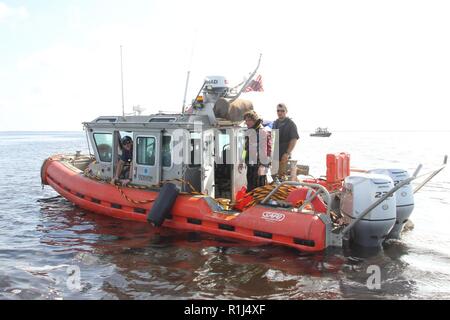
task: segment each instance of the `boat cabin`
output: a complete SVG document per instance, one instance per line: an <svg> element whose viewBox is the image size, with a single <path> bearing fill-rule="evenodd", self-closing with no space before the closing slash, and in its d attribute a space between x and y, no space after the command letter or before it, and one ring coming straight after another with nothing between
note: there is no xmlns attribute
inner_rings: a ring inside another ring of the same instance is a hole
<svg viewBox="0 0 450 320"><path fill-rule="evenodd" d="M150 187L158 187L161 182L169 181L176 184L181 191L192 191L190 185L196 190L215 198L225 198L233 200L236 194L246 183L246 170L239 170L239 164L244 163L242 156L245 145L245 128L235 123L214 118L213 108L215 101L221 96L215 93L224 89L207 86L203 92L205 98L201 106L195 106L191 113L160 113L152 115L126 116L101 116L90 122L83 123L96 161L90 164L90 170L101 179L110 180L114 175L118 161L122 153L121 139L127 135L133 139L132 184Z"/></svg>

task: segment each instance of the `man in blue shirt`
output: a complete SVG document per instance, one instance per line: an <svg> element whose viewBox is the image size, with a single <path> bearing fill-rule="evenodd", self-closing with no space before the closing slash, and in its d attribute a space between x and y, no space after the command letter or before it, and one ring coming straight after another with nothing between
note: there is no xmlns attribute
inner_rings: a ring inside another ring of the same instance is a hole
<svg viewBox="0 0 450 320"><path fill-rule="evenodd" d="M122 185L126 185L131 181L132 177L132 170L133 146L133 142L130 136L126 136L121 139L122 149L122 153L116 167L115 175L111 180L111 184L115 184L116 180L120 178L124 180L121 180Z"/></svg>
<svg viewBox="0 0 450 320"><path fill-rule="evenodd" d="M295 122L291 119L287 117L287 106L283 103L279 103L277 106L277 113L278 119L273 123L272 130L278 130L278 154L274 155L274 160L278 160L278 171L276 174L272 173L274 177L278 177L280 180L284 180L286 175L288 162L291 157L292 152L299 138L299 136Z"/></svg>

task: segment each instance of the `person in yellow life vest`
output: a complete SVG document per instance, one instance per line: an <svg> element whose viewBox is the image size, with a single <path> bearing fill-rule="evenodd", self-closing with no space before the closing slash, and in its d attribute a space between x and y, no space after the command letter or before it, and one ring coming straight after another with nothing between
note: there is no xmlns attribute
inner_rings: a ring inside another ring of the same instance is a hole
<svg viewBox="0 0 450 320"><path fill-rule="evenodd" d="M263 121L259 117L255 111L250 111L244 114L244 120L247 126L245 148L243 154L243 158L247 167L247 193L258 187L265 185L267 182L267 175L271 160L271 148L272 146L271 133L267 128L263 126ZM241 163L240 170L243 166Z"/></svg>

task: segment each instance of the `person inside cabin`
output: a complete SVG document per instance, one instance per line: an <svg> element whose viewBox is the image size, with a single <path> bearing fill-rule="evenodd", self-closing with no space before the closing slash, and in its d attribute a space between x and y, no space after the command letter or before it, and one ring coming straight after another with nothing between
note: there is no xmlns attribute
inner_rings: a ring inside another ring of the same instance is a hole
<svg viewBox="0 0 450 320"><path fill-rule="evenodd" d="M287 117L287 106L283 103L279 103L277 106L277 113L278 119L273 122L272 128L273 130L277 129L279 131L277 133L278 139L275 140L278 142L278 154L274 154L274 162L278 162L278 170L276 173L272 173L274 180L285 180L286 178L287 168L288 162L299 138L299 136L295 122L292 119Z"/></svg>
<svg viewBox="0 0 450 320"><path fill-rule="evenodd" d="M248 129L246 134L244 154L245 163L247 167L247 193L258 187L263 186L267 183L267 177L268 168L270 165L270 160L272 143L271 138L271 133L268 128L263 126L263 120L259 118L259 117L255 111L251 110L244 114L244 120ZM243 164L239 165L239 169L242 170Z"/></svg>
<svg viewBox="0 0 450 320"><path fill-rule="evenodd" d="M133 147L133 142L130 136L124 136L121 140L122 150L122 154L117 162L115 174L111 180L111 184L115 184L116 180L120 180L121 184L124 185L128 184L132 178L132 169Z"/></svg>

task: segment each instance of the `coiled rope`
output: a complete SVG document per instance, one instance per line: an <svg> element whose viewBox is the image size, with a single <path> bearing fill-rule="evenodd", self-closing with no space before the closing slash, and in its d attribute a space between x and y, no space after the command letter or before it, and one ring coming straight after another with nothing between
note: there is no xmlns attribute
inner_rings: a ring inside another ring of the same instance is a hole
<svg viewBox="0 0 450 320"><path fill-rule="evenodd" d="M234 208L244 201L248 201L241 210L243 211L259 203L271 192L277 187L277 184L273 183L253 189L241 198L233 203L230 203L230 199L214 199L218 204L225 208ZM191 192L180 192L180 194L195 195L206 195L196 190L189 181L179 178L177 179L164 180L157 184L146 186L141 186L128 183L127 188L146 190L150 190L161 187L164 183L173 182L178 182L189 186ZM296 186L286 185L282 185L270 198L277 201L285 201L291 191L295 190ZM123 198L129 202L135 204L147 204L155 201L155 199L147 200L136 200L126 195L120 183L115 183L115 186ZM109 181L101 178L95 174L88 167L82 172L86 177L105 183L109 183ZM303 201L302 200L294 206L302 205Z"/></svg>
<svg viewBox="0 0 450 320"><path fill-rule="evenodd" d="M189 181L182 179L170 179L168 180L164 180L157 184L146 186L142 186L131 184L126 185L128 188L144 190L151 190L156 188L160 188L164 183L173 182L178 182L186 184L190 188L191 192L180 192L180 194L197 195L205 195L202 193L197 191L192 185ZM137 200L133 199L126 195L121 184L116 182L114 185L121 195L124 198L128 201L134 204L147 204L155 201L155 199L147 200ZM109 183L109 181L101 178L97 175L92 172L88 167L83 172L84 176L104 183Z"/></svg>
<svg viewBox="0 0 450 320"><path fill-rule="evenodd" d="M256 188L251 191L247 193L233 204L235 206L241 204L243 201L250 201L241 209L244 210L243 211L250 207L260 203L263 199L267 197L267 195L275 189L278 185L273 182L272 183ZM285 201L291 191L295 190L297 186L287 185L282 185L270 198L277 201ZM301 203L296 204L300 205Z"/></svg>
<svg viewBox="0 0 450 320"><path fill-rule="evenodd" d="M239 209L243 211L250 207L260 203L273 189L277 187L276 183L272 183L267 185L256 188L250 192L246 193L243 197L233 203L228 199L218 198L220 199L213 199L224 208L231 209L239 205L244 201L248 201L243 208ZM164 180L157 184L147 186L143 186L131 184L127 184L127 188L143 190L153 190L162 187L163 183L174 182L178 182L187 185L191 191L187 192L180 192L180 194L191 195L207 195L196 190L189 181L180 178L174 179ZM296 186L282 185L271 198L277 201L285 201L291 191L295 190ZM114 185L119 192L121 196L129 202L135 204L147 204L155 201L155 199L145 200L137 200L130 197L124 192L123 186L119 183L115 183ZM111 184L108 180L100 177L91 170L89 166L83 171L83 175L91 179L101 182ZM65 162L73 166L71 162L72 158L67 158L62 155L57 155L46 159L52 161L58 161ZM298 203L295 206L303 204L303 199ZM93 158L92 164L97 163Z"/></svg>

